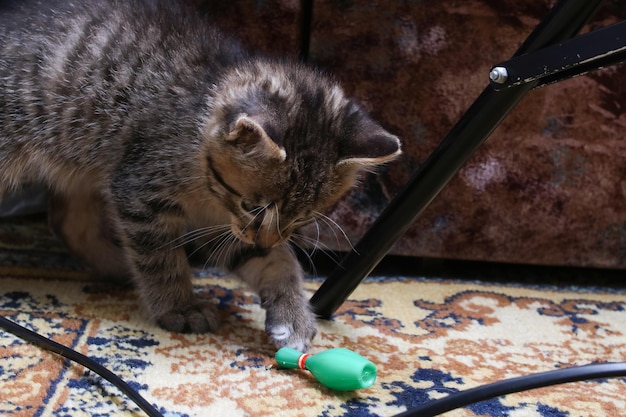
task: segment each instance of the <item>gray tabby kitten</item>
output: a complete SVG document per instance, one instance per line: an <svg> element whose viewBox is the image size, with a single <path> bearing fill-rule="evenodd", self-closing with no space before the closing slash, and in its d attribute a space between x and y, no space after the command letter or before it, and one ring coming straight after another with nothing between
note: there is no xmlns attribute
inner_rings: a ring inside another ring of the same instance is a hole
<svg viewBox="0 0 626 417"><path fill-rule="evenodd" d="M303 65L258 57L246 51L174 0L41 0L0 0L0 196L29 183L45 183L54 194L50 218L71 249L104 275L130 276L145 307L162 328L179 332L208 332L218 327L214 303L200 302L194 297L188 260L182 244L197 238L214 247L212 259L237 274L258 293L266 313L266 332L274 345L306 350L316 332L315 320L302 287L302 270L287 243L290 235L337 201L354 183L359 172L391 160L400 154L400 141L369 118L334 82Z"/></svg>

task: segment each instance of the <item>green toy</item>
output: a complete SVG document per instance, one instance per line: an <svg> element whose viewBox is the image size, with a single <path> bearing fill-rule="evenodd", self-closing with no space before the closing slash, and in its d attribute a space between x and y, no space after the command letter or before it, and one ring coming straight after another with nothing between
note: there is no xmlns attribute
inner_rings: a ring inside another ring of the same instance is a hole
<svg viewBox="0 0 626 417"><path fill-rule="evenodd" d="M371 387L376 379L377 368L373 363L353 351L342 348L333 348L314 355L304 354L291 348L286 347L280 349L276 354L276 361L281 367L292 369L300 368L309 370L320 383L331 389L341 391L348 391Z"/></svg>

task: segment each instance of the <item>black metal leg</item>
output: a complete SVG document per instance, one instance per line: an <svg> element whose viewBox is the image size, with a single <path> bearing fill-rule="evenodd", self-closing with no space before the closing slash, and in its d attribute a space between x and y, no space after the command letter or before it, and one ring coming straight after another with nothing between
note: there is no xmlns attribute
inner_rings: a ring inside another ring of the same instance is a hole
<svg viewBox="0 0 626 417"><path fill-rule="evenodd" d="M516 85L538 81L537 87L541 87L549 84L559 82L580 75L589 71L623 62L626 58L626 20L573 38L541 49L537 51L514 57L508 61L494 66L490 72L491 86L498 91Z"/></svg>
<svg viewBox="0 0 626 417"><path fill-rule="evenodd" d="M301 9L300 22L299 46L298 57L303 62L307 62L309 58L310 45L313 15L313 10L314 0L301 0L300 5Z"/></svg>
<svg viewBox="0 0 626 417"><path fill-rule="evenodd" d="M329 318L388 252L396 241L405 233L415 219L436 196L458 171L464 163L487 138L526 93L534 87L536 83L528 83L498 91L488 86L422 166L402 192L391 201L389 205L366 234L357 244L354 251L345 256L341 263L331 274L311 299L312 308L320 318ZM517 52L515 56L534 51L575 36L600 5L601 0L560 0L531 34Z"/></svg>

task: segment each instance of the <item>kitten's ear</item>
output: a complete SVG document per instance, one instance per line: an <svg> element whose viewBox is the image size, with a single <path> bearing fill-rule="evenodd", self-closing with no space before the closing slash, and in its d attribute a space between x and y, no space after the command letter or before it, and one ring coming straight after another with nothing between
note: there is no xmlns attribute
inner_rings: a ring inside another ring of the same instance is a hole
<svg viewBox="0 0 626 417"><path fill-rule="evenodd" d="M239 146L247 153L265 156L271 159L276 159L282 162L286 159L286 155L285 150L272 140L260 123L253 118L246 115L242 115L237 119L226 138L230 142Z"/></svg>
<svg viewBox="0 0 626 417"><path fill-rule="evenodd" d="M391 134L373 122L370 122L363 126L349 138L344 143L341 150L341 159L336 166L370 167L390 162L401 154L401 143L397 136Z"/></svg>

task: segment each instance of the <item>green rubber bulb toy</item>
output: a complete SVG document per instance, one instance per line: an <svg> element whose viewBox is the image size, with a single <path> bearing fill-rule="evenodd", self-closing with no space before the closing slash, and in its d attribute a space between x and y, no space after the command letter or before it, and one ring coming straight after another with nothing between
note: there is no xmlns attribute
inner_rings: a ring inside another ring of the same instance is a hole
<svg viewBox="0 0 626 417"><path fill-rule="evenodd" d="M281 367L292 369L300 368L309 370L320 383L331 389L341 391L349 391L371 387L376 379L377 370L375 365L371 362L353 351L342 348L333 348L314 355L305 354L290 348L286 347L280 349L276 354L276 361Z"/></svg>

